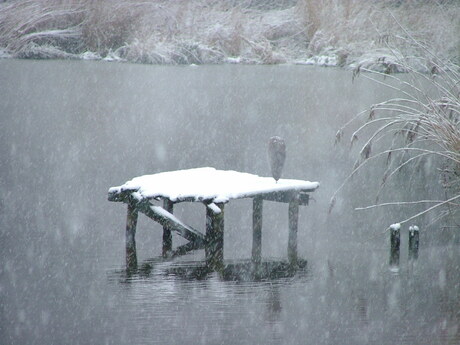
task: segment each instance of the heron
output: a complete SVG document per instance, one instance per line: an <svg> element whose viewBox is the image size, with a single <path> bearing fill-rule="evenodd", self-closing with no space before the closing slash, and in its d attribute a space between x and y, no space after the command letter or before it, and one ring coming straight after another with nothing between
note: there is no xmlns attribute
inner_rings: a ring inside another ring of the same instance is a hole
<svg viewBox="0 0 460 345"><path fill-rule="evenodd" d="M269 139L269 146L268 148L269 158L272 175L276 182L280 179L285 160L286 156L286 147L284 139L278 136L274 136Z"/></svg>

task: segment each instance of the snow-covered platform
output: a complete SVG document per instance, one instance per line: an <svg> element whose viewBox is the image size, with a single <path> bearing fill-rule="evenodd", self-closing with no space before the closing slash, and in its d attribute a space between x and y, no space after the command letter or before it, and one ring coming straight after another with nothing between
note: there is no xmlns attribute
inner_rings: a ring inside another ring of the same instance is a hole
<svg viewBox="0 0 460 345"><path fill-rule="evenodd" d="M168 199L174 203L186 201L197 201L207 203L226 203L232 199L262 197L263 199L288 202L299 194L299 201L304 204L308 204L308 199L302 196L314 191L319 187L319 183L299 180L281 179L277 182L271 177L262 177L252 174L233 171L218 170L214 168L207 167L167 172L137 177L120 186L109 188L109 201L124 201L128 196L139 200L146 199Z"/></svg>
<svg viewBox="0 0 460 345"><path fill-rule="evenodd" d="M215 263L223 260L224 204L233 199L248 198L253 198L253 260L260 261L261 251L262 201L266 200L289 203L289 235L288 256L290 260L296 260L296 240L299 205L308 205L309 193L313 192L319 187L319 183L292 179L280 179L277 183L272 177L262 177L255 175L241 172L217 170L209 167L167 172L137 177L120 186L109 188L108 201L123 202L128 204L128 214L126 234L127 263L132 266L137 263L135 251L135 232L138 212L140 211L163 226L163 256L168 256L172 254L182 254L194 249L206 248L206 258ZM206 230L205 234L184 223L173 215L173 204L186 201L191 202L200 202L206 205ZM171 231L175 231L190 242L172 251ZM156 201L163 201L162 207L154 205Z"/></svg>

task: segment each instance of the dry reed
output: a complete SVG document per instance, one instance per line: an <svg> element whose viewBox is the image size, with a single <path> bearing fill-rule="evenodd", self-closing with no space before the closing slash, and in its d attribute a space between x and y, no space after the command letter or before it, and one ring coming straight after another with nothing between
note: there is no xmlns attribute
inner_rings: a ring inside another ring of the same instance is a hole
<svg viewBox="0 0 460 345"><path fill-rule="evenodd" d="M398 97L374 105L367 111L360 113L341 128L336 134L336 142L342 141L344 131L348 128L355 128L350 138L353 146L361 139L359 154L352 172L331 199L331 208L333 207L335 196L354 175L368 165L383 159L386 167L382 173L376 196L376 204L360 209L367 209L379 206L417 204L430 205L421 211L399 222L406 223L428 212L437 210L440 219L448 215L453 215L460 212L460 66L441 59L429 48L412 37L408 31L401 27L402 31L408 36L412 44L416 45L428 55L431 68L430 73L422 73L410 66L404 58L395 60L401 68L408 72L404 75L389 75L382 72L360 69L356 72L367 71L362 76L392 89L398 93ZM415 167L422 161L434 156L446 196L444 200L421 200L409 202L398 201L387 203L379 203L380 194L387 187L389 180L404 168L411 166Z"/></svg>

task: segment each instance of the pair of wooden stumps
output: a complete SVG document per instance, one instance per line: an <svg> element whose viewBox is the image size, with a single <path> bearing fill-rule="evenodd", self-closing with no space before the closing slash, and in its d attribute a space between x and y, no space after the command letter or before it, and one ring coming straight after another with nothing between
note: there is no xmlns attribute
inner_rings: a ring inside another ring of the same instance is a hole
<svg viewBox="0 0 460 345"><path fill-rule="evenodd" d="M395 224L390 227L390 259L389 261L390 267L399 267L400 260L400 256L401 228L399 224ZM419 248L419 230L418 226L414 225L409 227L409 241L408 245L409 249L409 260L415 260L418 258Z"/></svg>

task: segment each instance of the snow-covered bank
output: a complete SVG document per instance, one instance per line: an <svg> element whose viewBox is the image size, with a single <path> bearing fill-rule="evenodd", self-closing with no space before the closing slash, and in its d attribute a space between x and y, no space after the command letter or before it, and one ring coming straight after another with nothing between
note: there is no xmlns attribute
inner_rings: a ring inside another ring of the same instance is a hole
<svg viewBox="0 0 460 345"><path fill-rule="evenodd" d="M270 2L270 6L254 0L228 0L168 1L164 0L129 2L118 0L103 0L95 2L84 0L33 0L17 1L11 0L0 4L0 57L27 58L89 59L157 64L217 64L221 63L264 64L293 63L338 66L363 67L385 71L399 71L399 56L409 56L419 69L429 65L426 47L433 49L442 59L458 61L460 53L460 4L456 1L445 1L442 5L424 1L401 5L401 1L331 0L309 0Z"/></svg>

